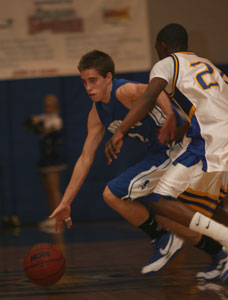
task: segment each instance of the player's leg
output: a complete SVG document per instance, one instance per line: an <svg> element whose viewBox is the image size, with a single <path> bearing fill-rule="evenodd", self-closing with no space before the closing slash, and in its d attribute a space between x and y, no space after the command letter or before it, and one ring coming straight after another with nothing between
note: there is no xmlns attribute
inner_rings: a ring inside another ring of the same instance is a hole
<svg viewBox="0 0 228 300"><path fill-rule="evenodd" d="M218 221L227 226L228 226L228 213L227 209L228 195L228 172L226 172L225 174L224 172L222 186L220 190L220 193L221 205L218 205L213 215L213 219ZM222 269L220 275L220 280L223 282L227 283L228 281L228 260L227 260L224 267Z"/></svg>
<svg viewBox="0 0 228 300"><path fill-rule="evenodd" d="M215 210L212 218L216 221L221 223L225 225L226 226L228 226L228 172L225 172L222 177L222 185L220 189L220 194L219 198L221 201L221 205L218 205Z"/></svg>
<svg viewBox="0 0 228 300"><path fill-rule="evenodd" d="M228 267L223 267L227 261L227 254L223 251L220 243L206 236L193 231L186 227L167 218L157 215L156 219L161 226L169 231L173 232L187 243L203 251L210 256L212 261L211 265L201 272L197 273L197 279L214 280L220 276L223 276L222 280L225 281L225 271ZM214 175L210 175L199 172L200 180L195 173L193 182L191 182L190 187L178 198L197 211L198 211L211 218L215 211L219 211L219 215L225 219L226 214L226 224L228 219L228 215L218 205L223 197L224 197L227 190L223 187L227 185L227 178L221 182L221 177L219 173L215 180ZM142 268L142 274L152 274L161 269L157 268L167 260L166 256L161 257L159 253L162 248L157 242L158 247L156 247L147 265ZM201 191L195 189L200 187L205 187L207 189L201 188ZM166 238L161 236L160 240ZM172 252L171 248L168 257ZM221 218L219 222L223 223ZM218 185L222 185L220 189Z"/></svg>
<svg viewBox="0 0 228 300"><path fill-rule="evenodd" d="M151 217L148 223L149 211L140 203L134 202L127 200L123 200L119 197L133 199L138 196L146 195L149 191L153 190L159 176L162 171L156 165L156 172L151 172L151 169L146 168L140 164L135 168L131 168L113 181L108 184L113 192L112 193L108 187L106 187L104 194L105 201L115 210L119 213L132 224L142 229L149 234L151 238L157 237L155 244L155 249L147 265L142 270L143 274L150 273L154 273L160 270L167 265L167 264L174 255L178 253L182 245L182 241L174 235L166 234L161 234L151 221ZM185 239L189 243L203 250L211 256L217 254L221 248L220 244L208 238L190 230L186 227L180 225L166 218L159 217L159 222L162 227L174 232L179 236ZM164 249L167 245L171 246L166 254L159 249ZM215 208L216 204L213 204L213 208ZM120 195L117 197L114 193ZM201 208L199 204L198 211ZM209 212L212 210L209 206ZM207 210L202 212L206 214ZM148 165L151 166L151 161ZM129 173L130 175L130 181L129 178ZM128 192L127 195L126 188ZM160 234L156 236L155 234Z"/></svg>
<svg viewBox="0 0 228 300"><path fill-rule="evenodd" d="M219 204L225 198L227 190L227 174L221 178L220 174L217 174L215 179L213 174L203 173L200 171L199 175L195 174L194 178L185 192L179 196L179 200L194 208L194 210L199 211L209 217L216 218L222 216L227 224L228 215ZM197 278L208 280L213 280L217 278L221 275L223 282L228 274L228 266L224 267L227 260L227 254L222 251L222 247L219 243L208 237L197 233L184 226L163 217L157 216L157 220L162 227L168 229L176 234L189 244L194 246L202 250L210 256L212 261L211 265L202 272L197 273ZM156 270L158 263L158 259L154 259L156 256L156 250L147 265L141 271L145 274L152 273ZM220 189L218 188L219 184L221 185ZM220 217L219 220L223 223ZM199 192L199 186L201 190Z"/></svg>
<svg viewBox="0 0 228 300"><path fill-rule="evenodd" d="M109 205L111 207L127 220L128 222L142 230L149 236L150 240L154 242L153 253L147 265L147 267L142 269L142 274L151 273L149 274L155 273L165 268L168 263L177 255L182 248L183 244L183 240L178 237L174 234L170 232L173 230L168 231L164 230L159 221L157 223L157 216L154 217L146 207L146 206L137 201L125 200L118 198L112 194L110 190L106 186L104 194L104 198ZM162 219L162 224L167 228L172 227L168 225L174 222L165 218L161 217L159 218ZM197 233L193 232L189 239L194 238ZM167 249L164 251L159 251L160 247L162 249ZM194 242L191 240L192 244Z"/></svg>
<svg viewBox="0 0 228 300"><path fill-rule="evenodd" d="M115 197L107 188L104 194L105 194L105 198L107 203L117 211L124 217L126 216L124 211L128 214L127 218L132 224L137 226L140 222L140 218L142 220L145 216L149 216L147 211L143 206L141 218L136 217L141 209L139 204L134 205L134 202L126 202L122 200L118 197ZM161 257L156 255L156 248L155 247L155 252L152 256L152 262L150 259L151 270L149 271L154 272L156 272L161 269L161 267L166 265L169 260L170 259L167 260L165 256ZM188 243L192 239L193 241L196 236L198 240L200 240L199 235L197 237L196 234L191 232L190 234L185 232L184 237L188 239ZM148 184L149 186L149 182L150 181L146 180L142 183L140 183L140 187L144 189ZM161 239L165 245L170 243L170 239L163 236ZM115 185L119 188L122 187L122 183L117 181L114 182L119 184ZM157 239L159 247L158 250L161 248L165 248L159 243L159 239ZM133 214L131 210L129 210L131 203L133 208L134 212ZM153 269L154 264L152 263L156 261L156 269ZM137 180L133 180L133 182L139 182L139 178L138 176ZM196 240L191 243L193 243L198 245L198 244ZM130 191L134 191L134 187L133 189L132 185ZM202 244L200 242L198 247L200 248ZM208 242L211 246L210 240L205 244L208 244ZM168 257L170 258L170 251L167 256ZM159 259L159 268L157 262ZM208 250L205 251L209 254L210 254ZM120 204L118 204L118 201L120 201ZM157 251L159 254L160 252L161 251ZM182 234L183 232L184 228L183 230L182 228ZM132 220L131 222L131 218L132 216ZM166 222L168 222L167 219ZM205 243L205 238L204 241Z"/></svg>
<svg viewBox="0 0 228 300"><path fill-rule="evenodd" d="M165 154L156 156L152 155L148 156L145 160L130 168L120 175L120 176L109 182L105 189L103 196L106 203L126 219L128 222L144 231L154 242L154 249L164 248L163 249L168 247L168 251L162 253L154 251L154 255L152 255L152 260L160 260L156 265L156 272L165 267L172 258L182 249L183 241L175 235L163 229L155 219L151 210L145 202L143 202L144 196L149 194L155 187L159 179L169 166L171 162ZM133 201L136 197L138 201Z"/></svg>
<svg viewBox="0 0 228 300"><path fill-rule="evenodd" d="M208 178L208 173L207 172L205 176L203 174L200 186L202 187L200 192L195 190L194 181L190 186L191 188L184 192L179 198L180 200L194 208L195 210L200 212L213 219L218 221L223 224L227 226L228 224L228 216L227 212L223 208L223 201L226 195L227 189L226 187L227 183L227 176L223 176L221 184L220 190L216 189L220 181L220 175L215 179L212 180L213 184L207 184ZM222 245L210 238L204 235L202 235L200 240L194 246L203 251L209 255L211 259L211 264L206 268L202 271L196 274L197 279L202 280L214 280L218 278L224 282L227 280L228 274L228 256L222 249ZM210 183L210 174L209 176L209 183ZM203 188L207 186L206 190Z"/></svg>
<svg viewBox="0 0 228 300"><path fill-rule="evenodd" d="M228 181L226 172L221 175L221 173L203 173L200 171L198 175L196 174L185 192L179 196L179 200L193 208L195 210L215 220L216 220L224 225L228 225L228 215L223 209L221 205L223 205L223 201L226 195ZM225 278L223 274L228 269L225 265L228 260L227 254L223 251L222 252L222 247L219 243L204 235L203 234L201 240L195 246L200 249L206 252L210 256L211 260L211 264L204 270L196 275L197 279L213 280L220 277L224 282Z"/></svg>
<svg viewBox="0 0 228 300"><path fill-rule="evenodd" d="M177 199L179 195L183 192L188 188L189 184L199 172L203 172L201 162L200 162L190 167L187 167L179 163L176 165L172 165L162 177L154 190L154 195L151 196L153 207L156 213L160 214L173 220L198 232L206 235L220 242L224 246L228 248L228 228L214 221L200 213L195 211L190 207L178 201L167 200L167 197L171 199ZM157 202L154 202L154 197L157 196Z"/></svg>
<svg viewBox="0 0 228 300"><path fill-rule="evenodd" d="M168 217L186 226L188 226L192 229L204 235L208 236L217 241L223 246L227 247L228 228L212 220L200 213L195 213L195 211L189 207L186 207L185 204L181 203L178 201L173 201L167 200L163 197L160 198L158 194L158 198L161 200L156 203L152 202L152 206L154 210L158 213ZM155 193L168 195L174 198L177 197L181 190L182 189L188 186L188 182L195 180L195 185L197 182L197 176L201 173L201 169L200 165L196 165L190 168L187 168L182 165L178 164L174 167L171 167L163 177L155 189ZM208 188L213 185L216 186L216 185L221 186L221 173L216 177L211 176L210 182L204 187ZM167 173L171 172L171 174Z"/></svg>
<svg viewBox="0 0 228 300"><path fill-rule="evenodd" d="M146 220L149 218L150 214L149 210L142 204L138 202L133 202L130 200L124 200L114 195L111 191L108 186L106 186L103 195L103 197L105 201L111 208L117 212L130 223L135 226L138 227Z"/></svg>
<svg viewBox="0 0 228 300"><path fill-rule="evenodd" d="M226 270L225 265L227 261L227 255L222 249L221 244L206 236L193 231L186 227L178 223L171 221L167 218L164 223L160 216L156 216L158 221L161 226L173 232L179 237L184 240L184 242L199 249L203 251L210 256L211 260L211 264L201 272L198 272L196 275L197 279L202 280L214 280L220 277L222 273ZM147 275L155 273L158 263L158 259L155 259L157 255L155 255L156 251L155 251L152 256L147 265L142 268L142 273ZM224 279L221 280L224 281Z"/></svg>
<svg viewBox="0 0 228 300"><path fill-rule="evenodd" d="M144 231L151 239L161 236L165 232L158 224L151 213L151 210L142 203L137 201L132 201L136 198L142 197L149 194L153 189L161 176L165 171L167 167L171 162L165 154L159 155L150 155L143 161L128 169L119 176L108 183L104 190L103 197L106 203L130 223Z"/></svg>

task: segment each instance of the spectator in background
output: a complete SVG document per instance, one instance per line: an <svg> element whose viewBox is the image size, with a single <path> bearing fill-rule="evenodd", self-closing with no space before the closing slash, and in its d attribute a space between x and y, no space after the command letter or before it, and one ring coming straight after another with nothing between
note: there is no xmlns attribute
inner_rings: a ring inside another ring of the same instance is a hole
<svg viewBox="0 0 228 300"><path fill-rule="evenodd" d="M61 198L60 185L60 171L66 169L66 165L64 161L63 154L63 139L62 135L63 123L60 114L59 100L55 95L49 94L44 98L44 113L38 115L34 115L26 119L24 123L26 129L31 130L40 137L40 159L38 164L38 168L41 174L42 181L48 202L49 208L51 212L57 207L60 202ZM47 219L39 223L39 227L42 229L50 229L55 226L55 219Z"/></svg>

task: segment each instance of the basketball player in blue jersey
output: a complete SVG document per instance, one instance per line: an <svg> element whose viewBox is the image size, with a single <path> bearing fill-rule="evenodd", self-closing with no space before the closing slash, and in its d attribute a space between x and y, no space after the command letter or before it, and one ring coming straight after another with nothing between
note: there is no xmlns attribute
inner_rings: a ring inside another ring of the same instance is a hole
<svg viewBox="0 0 228 300"><path fill-rule="evenodd" d="M110 56L100 51L95 50L84 55L81 60L78 67L86 90L93 103L93 105L88 117L88 134L81 154L75 165L71 179L60 204L50 217L56 217L57 225L61 231L63 224L65 219L69 229L72 223L70 217L70 207L71 203L76 196L84 182L92 165L96 151L104 136L106 129L113 133L122 120L135 103L146 90L147 85L138 83L123 79L114 79L114 72L115 68L114 63ZM164 231L150 215L149 210L141 203L129 201L122 201L121 198L132 199L148 195L160 176L171 163L172 156L176 156L182 146L180 142L174 143L172 147L165 146L158 142L156 130L161 127L166 118L171 118L177 120L178 125L184 123L180 129L186 131L186 127L188 123L182 120L177 112L175 117L173 110L165 93L162 93L158 100L158 106L141 122L129 131L129 138L137 138L148 145L148 155L145 160L117 178L109 184L104 193L104 198L107 203L131 223L140 228L149 235L151 239L158 238L164 234ZM170 257L181 249L183 242L176 236L167 233L163 238L161 242L167 244L170 239L172 246L169 251ZM110 188L116 196L115 204L111 198ZM184 135L177 132L177 139L179 134ZM161 109L164 109L165 115Z"/></svg>
<svg viewBox="0 0 228 300"><path fill-rule="evenodd" d="M203 235L204 241L209 246L206 236L210 237L217 241L228 251L228 228L216 222L199 212L196 212L189 207L180 202L167 200L166 198L176 199L179 197L183 202L188 203L187 196L201 200L201 205L205 204L206 197L211 203L218 201L221 186L227 187L228 155L228 140L227 136L228 128L228 108L227 104L228 98L228 78L209 61L188 51L188 38L186 30L180 24L169 24L160 31L156 40L156 47L160 60L152 69L150 76L150 83L142 98L136 104L120 125L106 145L105 153L109 164L114 156L116 159L122 145L124 136L132 126L138 122L154 107L158 95L165 89L172 99L176 101L192 124L187 132L183 149L172 165L162 177L153 192L151 205L156 212L173 220ZM173 128L167 122L160 133L160 142L171 140ZM220 275L221 281L226 281L228 274L228 262ZM201 272L200 277L204 277L205 273ZM156 195L157 202L153 201Z"/></svg>

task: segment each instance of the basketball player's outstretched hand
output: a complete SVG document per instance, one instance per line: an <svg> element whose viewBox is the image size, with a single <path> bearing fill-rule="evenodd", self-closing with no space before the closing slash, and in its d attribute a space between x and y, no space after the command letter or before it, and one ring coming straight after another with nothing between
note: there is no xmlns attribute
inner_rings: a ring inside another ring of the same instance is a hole
<svg viewBox="0 0 228 300"><path fill-rule="evenodd" d="M71 211L71 206L68 204L62 203L62 201L49 217L50 218L55 218L56 220L56 231L58 232L62 232L63 230L63 222L65 222L68 229L70 229L72 225L72 221L70 217Z"/></svg>
<svg viewBox="0 0 228 300"><path fill-rule="evenodd" d="M109 165L112 163L112 158L117 159L117 155L120 151L123 145L123 135L121 131L117 128L114 134L111 139L109 139L105 146L105 154L108 166Z"/></svg>

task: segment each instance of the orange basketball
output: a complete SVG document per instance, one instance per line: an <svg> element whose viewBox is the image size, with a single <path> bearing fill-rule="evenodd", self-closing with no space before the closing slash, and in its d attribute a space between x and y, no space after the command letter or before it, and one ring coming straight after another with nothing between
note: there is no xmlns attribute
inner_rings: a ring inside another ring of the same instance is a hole
<svg viewBox="0 0 228 300"><path fill-rule="evenodd" d="M43 286L49 286L55 284L63 275L65 271L66 266L65 259L62 253L58 250L56 246L48 243L42 243L34 246L29 250L24 259L24 271L28 278L34 283Z"/></svg>

